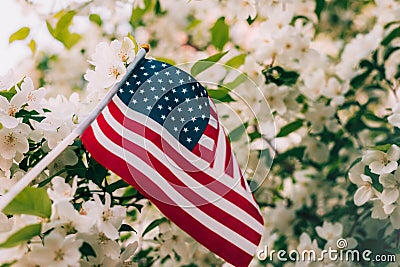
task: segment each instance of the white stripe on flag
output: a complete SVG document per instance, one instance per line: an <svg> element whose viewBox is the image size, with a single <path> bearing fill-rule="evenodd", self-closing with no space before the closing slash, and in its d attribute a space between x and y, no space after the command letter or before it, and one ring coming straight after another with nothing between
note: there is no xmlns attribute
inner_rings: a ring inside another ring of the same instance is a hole
<svg viewBox="0 0 400 267"><path fill-rule="evenodd" d="M214 141L213 139L209 137L204 134L200 139L199 142L199 144L208 149L212 151L213 151L215 142Z"/></svg>

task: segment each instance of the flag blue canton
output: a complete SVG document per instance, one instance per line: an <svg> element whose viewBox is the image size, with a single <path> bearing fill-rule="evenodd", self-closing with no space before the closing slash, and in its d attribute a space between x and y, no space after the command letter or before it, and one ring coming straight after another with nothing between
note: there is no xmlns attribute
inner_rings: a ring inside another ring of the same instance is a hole
<svg viewBox="0 0 400 267"><path fill-rule="evenodd" d="M196 145L207 127L210 116L209 101L206 89L189 74L169 64L155 60L148 59L144 59L133 72L116 95L130 108L147 116L160 124L170 133L183 145L191 151Z"/></svg>

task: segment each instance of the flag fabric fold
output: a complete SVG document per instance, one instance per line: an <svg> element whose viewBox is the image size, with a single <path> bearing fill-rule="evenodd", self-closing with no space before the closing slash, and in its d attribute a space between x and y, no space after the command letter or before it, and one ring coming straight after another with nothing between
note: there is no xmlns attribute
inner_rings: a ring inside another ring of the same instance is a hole
<svg viewBox="0 0 400 267"><path fill-rule="evenodd" d="M144 195L168 218L204 246L234 266L248 266L260 241L263 229L263 220L249 187L243 176L222 126L219 122L215 106L204 87L191 76L182 70L163 62L147 59L143 59L107 106L82 135L82 141L95 160L118 175Z"/></svg>

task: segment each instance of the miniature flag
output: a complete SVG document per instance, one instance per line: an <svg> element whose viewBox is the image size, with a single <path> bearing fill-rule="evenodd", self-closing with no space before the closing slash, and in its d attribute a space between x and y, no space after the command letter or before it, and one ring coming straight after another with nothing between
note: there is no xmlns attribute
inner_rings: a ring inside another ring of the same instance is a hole
<svg viewBox="0 0 400 267"><path fill-rule="evenodd" d="M208 249L235 266L247 266L251 261L260 241L263 229L263 220L256 202L242 174L223 129L218 120L215 106L204 87L191 76L182 70L160 61L143 59L130 75L125 83L93 123L87 128L82 136L83 143L95 160L118 175L144 195L169 219Z"/></svg>

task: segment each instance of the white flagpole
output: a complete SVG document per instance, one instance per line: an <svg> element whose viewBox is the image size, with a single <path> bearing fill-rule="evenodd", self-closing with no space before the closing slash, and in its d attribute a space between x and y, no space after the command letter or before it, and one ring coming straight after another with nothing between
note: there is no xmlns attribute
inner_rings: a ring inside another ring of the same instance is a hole
<svg viewBox="0 0 400 267"><path fill-rule="evenodd" d="M2 211L24 188L30 184L32 180L36 177L53 161L78 137L82 134L86 128L90 125L107 105L112 98L126 81L134 69L145 56L149 50L149 46L145 44L146 45L142 45L135 58L128 67L125 75L120 82L116 83L109 91L106 95L90 114L86 117L84 121L77 126L69 135L52 150L20 180L7 192L4 196L0 197L0 211Z"/></svg>

